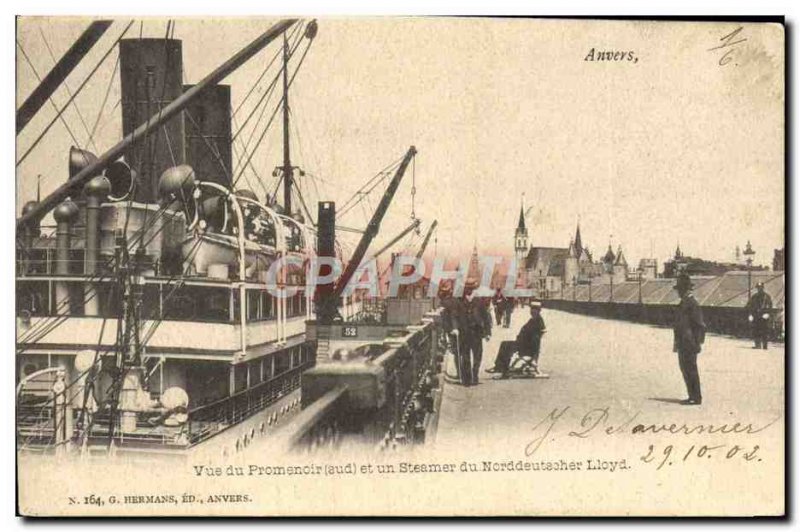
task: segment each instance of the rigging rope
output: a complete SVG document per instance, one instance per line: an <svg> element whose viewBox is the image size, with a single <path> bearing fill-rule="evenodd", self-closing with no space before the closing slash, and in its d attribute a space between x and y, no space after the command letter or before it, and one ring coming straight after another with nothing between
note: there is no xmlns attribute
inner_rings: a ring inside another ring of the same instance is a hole
<svg viewBox="0 0 800 532"><path fill-rule="evenodd" d="M80 147L80 144L64 118L58 111L58 106L53 102L52 95L48 97L48 101L57 113L57 118L59 118L76 146ZM33 72L37 80L41 83L42 79L26 52L21 43L17 39L16 43L27 63Z"/></svg>
<svg viewBox="0 0 800 532"><path fill-rule="evenodd" d="M314 187L315 194L318 201L323 197L320 194L319 188L317 185L315 176L308 171L305 167L308 160L306 157L306 152L301 137L300 130L298 124L298 116L296 112L297 105L294 105L289 111L292 118L290 123L292 124L296 141L300 154L300 158L304 163L304 168L305 176L311 177L311 181ZM305 179L298 183L304 184ZM310 194L310 191L306 191Z"/></svg>
<svg viewBox="0 0 800 532"><path fill-rule="evenodd" d="M86 370L81 373L61 392L52 396L44 404L45 408L58 397L62 395L66 395L66 392L76 384L81 378L94 369L97 364L112 350L119 350L119 341L104 349L102 355L99 354L104 329L107 318L104 316L101 328L101 334L95 354L95 358L93 364ZM187 256L187 261L191 262L199 248L200 240L199 238ZM178 277L178 273L166 281L167 286ZM187 274L190 267L190 264L185 271L181 275L182 278ZM140 343L140 348L146 347L146 340ZM18 423L30 418L32 414L18 421ZM113 381L106 393L116 384ZM69 401L71 402L77 395L77 392ZM113 295L110 291L109 298ZM163 317L158 321L163 321ZM151 338L150 334L147 339Z"/></svg>
<svg viewBox="0 0 800 532"><path fill-rule="evenodd" d="M299 186L293 188L293 193L294 191L296 197L299 201L305 213L308 218L308 223L312 225L316 225L304 199Z"/></svg>
<svg viewBox="0 0 800 532"><path fill-rule="evenodd" d="M112 120L108 120L103 122L103 123L96 132L95 135L97 138L106 128L110 124L114 122ZM121 105L121 98L119 98L114 105L108 112L107 115L113 115L114 111Z"/></svg>
<svg viewBox="0 0 800 532"><path fill-rule="evenodd" d="M258 180L262 182L261 178L253 165L252 159L258 144L253 148L253 152L248 154L248 150L266 110L269 102L269 98L274 92L275 86L282 72L282 68L276 74L263 94L243 123L239 126L231 139L231 144L235 147L234 141L237 139L242 146L242 155L247 156L246 161L242 166L242 156L237 151L237 167L233 170L233 174L237 176L232 182L234 186L238 181L245 169L249 167ZM247 142L243 142L240 135L246 126L248 122L255 114L261 108L257 119L248 137ZM300 33L289 54L290 59L300 44L302 37L302 33ZM272 118L265 127L265 133L272 122Z"/></svg>
<svg viewBox="0 0 800 532"><path fill-rule="evenodd" d="M282 72L282 68L276 74L260 99L243 124L238 129L232 138L232 141L238 139L242 147L243 154L248 156L248 149L262 120L269 103L269 97L273 94L277 82L280 78ZM233 173L237 176L234 182L235 185L245 168L250 167L258 178L260 180L252 162L252 158L261 140L259 140L243 166L239 164ZM243 142L239 135L244 129L247 123L260 108L259 116L250 133L246 142ZM290 47L289 58L292 58L302 40L302 32L300 32L296 38L295 43ZM277 111L277 106L276 111L265 127L265 132L269 127ZM238 159L237 164L242 160ZM241 167L241 173L238 172Z"/></svg>
<svg viewBox="0 0 800 532"><path fill-rule="evenodd" d="M263 140L270 126L281 107L284 98L282 97L276 106L274 111L252 151L248 156L248 158L234 181L234 185L244 171L244 169L252 158L256 150ZM310 48L313 41L309 41L307 46L302 55L292 75L287 84L288 87L291 87L303 63L308 51Z"/></svg>
<svg viewBox="0 0 800 532"><path fill-rule="evenodd" d="M201 133L200 137L204 142L206 146L211 152L213 156L214 156L228 181L230 182L231 176L230 171L226 168L219 149L217 145L212 145L205 135ZM201 131L200 127L189 111L186 108L184 111L185 115L196 129L200 133Z"/></svg>
<svg viewBox="0 0 800 532"><path fill-rule="evenodd" d="M25 335L17 343L28 343L35 333L37 337L30 343L35 343L51 332L69 317L71 313L57 314L70 305L70 298L66 297L56 304L56 316L49 316L27 331ZM134 247L138 244L145 248L164 230L167 224L162 224L150 237L145 243L141 244L148 231L160 220L164 218L169 204L165 204L160 207L151 220L145 220L142 226L129 241L128 252L133 251ZM88 277L85 281L98 283L107 279L112 274L104 271L116 258L110 257L100 267L98 272ZM136 185L134 182L134 187L129 198L123 232L126 234ZM92 289L84 293L83 305L89 301L96 295L97 285L95 284ZM42 334L37 334L44 328L48 329ZM191 176L187 175L184 179L184 183ZM17 353L25 352L24 348Z"/></svg>
<svg viewBox="0 0 800 532"><path fill-rule="evenodd" d="M185 278L188 274L192 266L192 262L194 258L199 251L202 238L198 237L184 260L186 267L180 274L175 274L168 280L166 284L170 284L180 276L181 280L175 284L167 296L162 302L162 305L168 303L172 296L176 293L179 288L185 284ZM164 311L160 318L152 320L153 324L143 338L141 342L142 347L146 346L148 342L155 332L158 327L165 319L165 314L169 311Z"/></svg>
<svg viewBox="0 0 800 532"><path fill-rule="evenodd" d="M106 90L96 119L89 135L89 139L94 146L94 138L105 107L117 72L119 66L120 60L119 54L118 53Z"/></svg>
<svg viewBox="0 0 800 532"><path fill-rule="evenodd" d="M25 333L18 343L35 343L48 334L72 314L68 311L63 314L58 314L70 305L70 297L66 297L61 301L56 303L55 315L47 317ZM96 294L97 289L96 284L105 281L113 275L105 270L116 258L111 257L98 267L98 272L88 277L84 282L95 283L91 290L84 293L85 298L80 304L88 303ZM129 253L143 239L145 234L163 217L168 205L164 204L156 213L149 225L143 225L129 242ZM165 228L167 224L162 224L143 245L144 248L151 243ZM50 327L53 321L61 321L55 324L41 335L37 333L45 327ZM24 353L24 348L17 353ZM34 334L38 334L36 338L32 339Z"/></svg>
<svg viewBox="0 0 800 532"><path fill-rule="evenodd" d="M112 45L106 52L84 81L80 85L73 95L59 111L56 116L46 127L24 154L16 163L17 168L37 146L51 128L54 123L59 120L66 109L82 90L104 62L127 32L133 23L131 20L119 36Z"/></svg>
<svg viewBox="0 0 800 532"><path fill-rule="evenodd" d="M260 176L252 162L248 163L250 168L261 187L264 192L265 196L269 196L268 192ZM232 154L234 154L238 163L243 158L242 154L237 148L236 144L232 137L231 140ZM237 122L235 117L231 115L231 120L234 127L238 128ZM243 147L243 142L241 138L238 138L239 142ZM232 168L230 173L234 173L234 169ZM232 183L232 177L229 181Z"/></svg>
<svg viewBox="0 0 800 532"><path fill-rule="evenodd" d="M264 92L246 118L240 127L233 135L234 139L238 138L251 119L260 108L261 110L259 118L254 127L253 131L257 130L265 109L269 98L273 93L275 87L282 73L282 68L277 72L268 85ZM290 47L289 58L293 57L296 50L302 40L302 35L299 37L292 35L296 40ZM253 132L249 135L252 139ZM278 54L283 50L280 48ZM250 139L248 139L248 146Z"/></svg>
<svg viewBox="0 0 800 532"><path fill-rule="evenodd" d="M259 85L271 66L280 55L282 51L282 48L278 48L272 58L268 62L266 66L243 99L232 113L232 117L235 117L239 111L247 101L253 92ZM295 32L300 25L299 24L294 26L290 31L288 38L290 41L293 37Z"/></svg>
<svg viewBox="0 0 800 532"><path fill-rule="evenodd" d="M66 392L76 384L84 376L94 369L97 364L101 362L103 357L110 353L113 350L117 350L119 347L116 342L103 350L103 354L99 354L100 347L102 339L106 318L104 317L103 325L101 327L101 339L98 343L95 355L95 362L86 370L80 373L72 382L68 384L62 392L53 395L44 403L43 407L46 407L55 401L56 398L66 394ZM187 261L191 261L194 257L199 249L200 239L197 240L187 256ZM167 286L178 277L178 273L166 281ZM180 275L183 277L187 274L190 266ZM146 346L146 341L143 341L139 344L142 348ZM18 423L30 418L32 414L18 421ZM78 393L68 400L74 399ZM114 385L113 381L108 390ZM147 338L148 340L152 335L151 333ZM163 316L158 322L163 321Z"/></svg>
<svg viewBox="0 0 800 532"><path fill-rule="evenodd" d="M339 212L339 216L343 216L353 208L363 202L373 190L383 183L383 181L389 178L391 171L400 164L399 160L394 166L389 168L386 172L382 172L370 179L368 183L360 189L355 192L351 198L346 201Z"/></svg>
<svg viewBox="0 0 800 532"><path fill-rule="evenodd" d="M146 148L146 153L148 159L145 163L148 169L147 176L152 182L154 177L154 164L158 156L158 151L161 145L159 142L159 131L157 128L153 140L148 132L143 139L143 149ZM164 40L164 54L166 58L165 65L165 74L170 71L171 55L168 49L168 38L172 21L169 19L167 23ZM156 121L160 120L164 109L163 104L166 93L167 82L165 81L162 85L161 93L157 102L158 113ZM151 102L152 96L149 89L151 80L147 80L147 88L145 93L147 97L145 112L147 117L145 123L149 125L151 118ZM178 165L172 152L171 143L166 128L166 123L160 128L164 133L167 146L170 153L171 161L173 166ZM126 219L125 226L127 230L128 218L130 215L134 194L130 195ZM144 222L147 224L149 212L146 208L144 214ZM141 162L142 158L137 158L137 162ZM135 107L137 102L133 102Z"/></svg>
<svg viewBox="0 0 800 532"><path fill-rule="evenodd" d="M91 143L95 151L98 149L91 137L89 129L76 101L73 101L73 106L88 137L87 140L87 144ZM56 58L52 50L41 26L40 25L39 31L46 48L55 66L57 62ZM66 79L62 83L66 90L69 97L72 97L72 92Z"/></svg>

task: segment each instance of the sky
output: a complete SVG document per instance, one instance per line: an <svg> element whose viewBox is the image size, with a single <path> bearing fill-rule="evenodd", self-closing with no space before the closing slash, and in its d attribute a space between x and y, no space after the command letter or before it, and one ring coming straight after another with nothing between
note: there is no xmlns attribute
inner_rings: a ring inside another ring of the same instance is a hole
<svg viewBox="0 0 800 532"><path fill-rule="evenodd" d="M293 161L308 173L299 183L308 203L331 199L341 205L368 179L416 145L418 155L387 215L373 249L388 241L410 222L413 186L415 214L421 218L423 230L436 218L440 225L428 251L447 256L466 255L476 244L480 253L511 254L520 207L525 206L531 245L567 247L579 218L583 242L599 257L609 244L621 245L629 262L652 256L664 262L679 243L685 254L716 260L732 261L735 247L753 242L756 263L769 264L773 249L784 246L784 34L779 26L745 24L734 40L747 39L729 48L714 50L739 24L458 18L322 18L317 36L291 90ZM183 40L185 81L196 82L270 26L275 19L194 19L177 19L174 37ZM17 169L18 207L35 196L36 176L41 174L43 195L67 179L67 152L72 141L61 123L55 125L38 148ZM86 19L21 19L17 39L42 77L54 64L41 33L58 59L87 25ZM120 109L110 110L119 99L119 79L111 77L116 55L114 51L75 101L91 130L110 80L109 98L92 151L103 152L121 139ZM233 108L237 107L278 48L274 43L224 81L232 86ZM283 157L278 119L253 158L269 189L275 186L271 171ZM125 26L119 19L66 82L73 92ZM47 105L17 138L19 158L55 114ZM32 91L38 81L17 48L17 105ZM339 221L346 226L362 227L381 197L375 194ZM584 60L592 49L632 52L637 61L601 62ZM143 36L163 37L167 20L147 19L141 27ZM64 116L81 143L88 137L73 106ZM58 107L68 101L67 86L53 96ZM252 109L252 97L237 115L239 121ZM138 20L128 36L139 36ZM260 188L248 174L249 186Z"/></svg>

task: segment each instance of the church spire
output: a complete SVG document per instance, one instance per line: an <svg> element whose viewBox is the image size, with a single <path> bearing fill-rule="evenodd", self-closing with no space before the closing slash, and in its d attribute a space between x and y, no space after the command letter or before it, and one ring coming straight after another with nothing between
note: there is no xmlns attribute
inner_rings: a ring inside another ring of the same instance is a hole
<svg viewBox="0 0 800 532"><path fill-rule="evenodd" d="M623 254L622 246L620 244L618 247L617 254L615 262L615 264L625 266L627 266L627 262Z"/></svg>
<svg viewBox="0 0 800 532"><path fill-rule="evenodd" d="M616 258L612 248L611 243L609 243L607 251L603 258L603 262L607 264L612 264L615 262Z"/></svg>
<svg viewBox="0 0 800 532"><path fill-rule="evenodd" d="M518 261L523 261L528 250L528 232L525 223L525 217L523 200L521 199L518 225L515 231L514 242L515 255Z"/></svg>
<svg viewBox="0 0 800 532"><path fill-rule="evenodd" d="M575 245L574 241L571 237L568 250L568 257L573 258L580 258L580 252Z"/></svg>
<svg viewBox="0 0 800 532"><path fill-rule="evenodd" d="M578 257L580 257L583 251L583 247L582 242L580 231L580 218L578 218L576 233L574 240L574 244L577 252Z"/></svg>

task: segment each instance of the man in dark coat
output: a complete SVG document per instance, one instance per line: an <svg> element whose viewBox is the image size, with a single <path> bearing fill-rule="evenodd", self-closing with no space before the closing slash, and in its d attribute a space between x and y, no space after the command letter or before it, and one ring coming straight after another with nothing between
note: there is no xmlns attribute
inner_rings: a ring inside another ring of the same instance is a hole
<svg viewBox="0 0 800 532"><path fill-rule="evenodd" d="M510 322L513 311L516 305L516 300L512 297L508 297L505 302L504 308L503 319L503 328L510 328Z"/></svg>
<svg viewBox="0 0 800 532"><path fill-rule="evenodd" d="M482 357L483 339L489 339L491 335L492 324L487 303L476 298L474 294L475 285L468 285L464 291L464 297L460 299L454 299L449 307L445 307L443 314L443 324L444 330L455 338L460 368L460 376L463 384L467 386L478 384L478 375Z"/></svg>
<svg viewBox="0 0 800 532"><path fill-rule="evenodd" d="M755 344L754 348L758 348L767 349L769 333L769 326L772 308L772 301L770 296L765 292L763 282L759 282L756 286L757 290L747 303L748 318L752 325Z"/></svg>
<svg viewBox="0 0 800 532"><path fill-rule="evenodd" d="M505 311L505 305L506 299L502 292L498 287L495 294L492 299L492 302L495 314L496 324L499 328Z"/></svg>
<svg viewBox="0 0 800 532"><path fill-rule="evenodd" d="M702 404L702 397L697 364L697 357L701 350L705 337L705 326L700 306L692 294L693 283L687 273L680 274L674 287L678 292L681 299L676 308L674 327L674 342L673 351L678 353L680 369L686 385L689 397L681 404L694 405Z"/></svg>
<svg viewBox="0 0 800 532"><path fill-rule="evenodd" d="M518 353L522 356L531 356L533 360L534 374L538 374L538 360L542 336L546 330L544 321L541 315L541 303L533 300L530 305L530 319L520 330L515 341L505 341L501 343L493 368L487 369L488 373L500 373L504 379L508 377L509 365L514 354Z"/></svg>

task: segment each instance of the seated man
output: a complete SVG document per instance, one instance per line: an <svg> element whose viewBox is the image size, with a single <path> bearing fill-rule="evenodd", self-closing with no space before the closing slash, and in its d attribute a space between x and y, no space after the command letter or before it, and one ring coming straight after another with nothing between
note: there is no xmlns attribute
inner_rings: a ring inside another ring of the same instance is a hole
<svg viewBox="0 0 800 532"><path fill-rule="evenodd" d="M542 335L545 331L545 324L541 316L541 303L538 301L532 301L530 305L530 312L531 316L529 320L521 329L515 341L505 341L501 343L493 368L487 369L488 373L501 373L505 378L509 371L509 365L514 354L518 352L520 356L529 356L533 358L534 374L538 373L538 360Z"/></svg>

